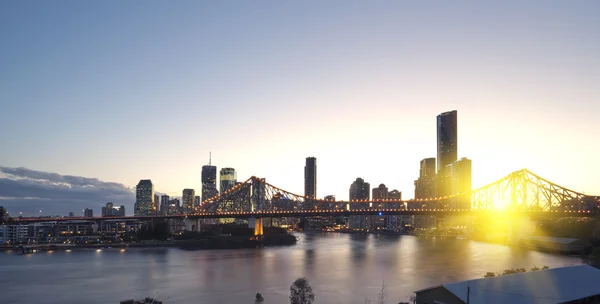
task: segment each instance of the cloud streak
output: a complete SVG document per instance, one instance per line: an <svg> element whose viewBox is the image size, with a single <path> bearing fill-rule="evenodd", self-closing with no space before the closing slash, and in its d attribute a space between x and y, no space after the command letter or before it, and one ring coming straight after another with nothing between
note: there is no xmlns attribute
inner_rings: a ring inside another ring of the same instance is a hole
<svg viewBox="0 0 600 304"><path fill-rule="evenodd" d="M43 215L65 215L72 211L77 215L82 214L81 210L88 208L94 209L94 214L99 214L101 206L108 202L113 202L117 205L124 205L128 214L132 212L133 204L135 197L133 190L122 184L102 181L96 178L81 177L33 170L25 168L13 168L0 166L0 205L4 206L11 214L16 215L21 212L25 215L39 215L41 210Z"/></svg>

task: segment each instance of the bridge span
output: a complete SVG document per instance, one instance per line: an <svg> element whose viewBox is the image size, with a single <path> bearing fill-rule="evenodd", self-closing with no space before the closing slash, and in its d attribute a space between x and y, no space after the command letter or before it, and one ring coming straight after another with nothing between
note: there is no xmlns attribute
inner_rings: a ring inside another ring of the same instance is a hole
<svg viewBox="0 0 600 304"><path fill-rule="evenodd" d="M295 217L336 216L368 215L375 216L396 215L400 216L404 215L409 216L468 216L489 215L506 216L510 217L525 216L535 218L585 217L591 217L599 215L599 212L585 211L497 211L475 210L453 210L431 209L400 210L386 209L376 209L344 210L333 209L329 210L307 210L287 211L283 210L265 211L243 212L207 212L173 215L135 216L88 217L72 217L50 218L30 217L32 218L12 218L13 223L21 223L77 221L94 221L113 220L117 219L122 220L131 220L174 219L203 219L236 218L244 219L253 218L272 218Z"/></svg>

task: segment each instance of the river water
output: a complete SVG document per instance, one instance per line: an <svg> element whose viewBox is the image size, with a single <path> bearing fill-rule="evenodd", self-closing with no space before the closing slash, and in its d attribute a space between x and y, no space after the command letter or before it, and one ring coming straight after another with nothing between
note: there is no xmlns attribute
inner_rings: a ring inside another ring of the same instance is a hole
<svg viewBox="0 0 600 304"><path fill-rule="evenodd" d="M38 253L23 256L12 252L0 252L0 303L117 303L122 300L150 296L165 300L165 304L186 303L252 303L257 292L263 293L266 303L288 303L289 286L296 278L304 276L308 278L316 295L316 303L364 303L367 297L374 303L384 280L387 287L389 303L394 304L401 300L406 301L413 291L435 285L461 280L479 278L489 271L497 272L507 268L528 268L545 265L555 267L581 264L581 259L466 240L421 238L409 236L395 236L357 235L331 233L327 234L297 234L299 241L296 246L258 249L190 251L175 249L131 249L124 252L109 249L99 252L92 250L66 252L62 251Z"/></svg>

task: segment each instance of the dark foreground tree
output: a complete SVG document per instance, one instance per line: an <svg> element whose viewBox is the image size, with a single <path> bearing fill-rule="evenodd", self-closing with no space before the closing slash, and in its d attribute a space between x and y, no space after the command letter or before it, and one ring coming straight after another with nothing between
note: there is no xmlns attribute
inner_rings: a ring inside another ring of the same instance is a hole
<svg viewBox="0 0 600 304"><path fill-rule="evenodd" d="M315 301L315 296L309 283L306 278L299 278L293 282L290 288L290 304L311 304Z"/></svg>
<svg viewBox="0 0 600 304"><path fill-rule="evenodd" d="M255 304L260 304L264 303L264 299L262 295L259 293L257 293L255 299Z"/></svg>

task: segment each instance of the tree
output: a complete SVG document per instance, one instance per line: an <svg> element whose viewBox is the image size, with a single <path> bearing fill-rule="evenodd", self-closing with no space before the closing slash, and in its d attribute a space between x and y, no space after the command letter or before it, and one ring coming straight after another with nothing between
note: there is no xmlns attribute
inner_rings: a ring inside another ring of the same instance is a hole
<svg viewBox="0 0 600 304"><path fill-rule="evenodd" d="M264 303L264 299L262 295L259 293L257 293L255 299L255 304L260 304Z"/></svg>
<svg viewBox="0 0 600 304"><path fill-rule="evenodd" d="M378 296L378 299L377 304L385 304L387 299L387 292L385 282L384 280L382 283L382 286L380 292Z"/></svg>
<svg viewBox="0 0 600 304"><path fill-rule="evenodd" d="M299 278L293 282L293 283L290 287L290 304L311 304L315 301L315 296L312 290L312 288L309 284L308 280L305 278Z"/></svg>

